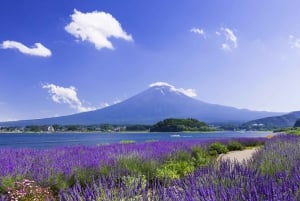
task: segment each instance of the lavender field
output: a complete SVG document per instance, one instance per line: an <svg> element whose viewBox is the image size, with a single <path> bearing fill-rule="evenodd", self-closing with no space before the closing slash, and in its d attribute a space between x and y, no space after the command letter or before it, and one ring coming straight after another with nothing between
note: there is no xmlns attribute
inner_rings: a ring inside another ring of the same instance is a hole
<svg viewBox="0 0 300 201"><path fill-rule="evenodd" d="M157 142L122 144L117 144L93 147L72 147L56 148L45 150L23 149L0 149L0 200L60 200L64 201L73 200L186 200L201 200L206 201L225 200L255 200L259 201L268 200L288 201L300 199L300 138L292 135L283 135L270 138L244 138L231 140L211 141ZM228 161L216 162L217 155L232 150L239 150L246 147L263 145L250 161L246 161L242 164L232 163Z"/></svg>

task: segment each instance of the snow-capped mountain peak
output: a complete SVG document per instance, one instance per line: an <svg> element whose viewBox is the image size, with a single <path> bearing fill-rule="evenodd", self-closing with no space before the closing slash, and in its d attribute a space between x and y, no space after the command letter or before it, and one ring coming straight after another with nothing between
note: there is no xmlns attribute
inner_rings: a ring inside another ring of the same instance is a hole
<svg viewBox="0 0 300 201"><path fill-rule="evenodd" d="M156 82L149 85L150 88L154 88L161 91L162 94L166 93L163 91L166 90L173 92L176 92L178 94L183 94L190 97L195 97L197 96L196 91L195 89L189 89L177 88L174 86L166 82Z"/></svg>

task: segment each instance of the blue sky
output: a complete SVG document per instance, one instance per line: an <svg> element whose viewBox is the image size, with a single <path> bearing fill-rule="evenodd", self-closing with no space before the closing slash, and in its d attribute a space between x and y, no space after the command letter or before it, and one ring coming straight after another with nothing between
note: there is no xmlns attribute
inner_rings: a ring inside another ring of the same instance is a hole
<svg viewBox="0 0 300 201"><path fill-rule="evenodd" d="M208 1L191 0L187 1L171 0L160 1L120 0L43 0L2 0L0 4L0 121L37 118L63 115L100 108L121 101L146 89L152 82L166 82L178 88L186 89L197 94L196 98L203 101L248 109L286 112L300 110L300 22L299 1L265 0L261 1L251 0Z"/></svg>

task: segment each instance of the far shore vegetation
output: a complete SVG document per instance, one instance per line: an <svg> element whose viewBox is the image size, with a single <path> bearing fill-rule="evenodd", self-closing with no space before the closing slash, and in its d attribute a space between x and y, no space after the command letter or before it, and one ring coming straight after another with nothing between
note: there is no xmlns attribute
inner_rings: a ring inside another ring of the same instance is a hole
<svg viewBox="0 0 300 201"><path fill-rule="evenodd" d="M296 134L300 135L300 118L296 121L293 127L281 128L268 127L266 126L256 124L250 125L240 124L236 123L218 124L209 125L205 122L200 121L196 119L190 118L185 119L173 118L170 118L160 121L155 124L151 125L135 124L125 124L121 125L111 124L78 125L60 125L56 124L52 125L38 125L16 126L0 126L0 133L69 133L67 132L74 133L93 133L93 132L97 133L101 132L106 133L114 133L119 132L124 133L128 132L132 133L134 132L138 133L155 132L199 132L222 131L245 131L249 130L254 131L269 131L280 132L285 133Z"/></svg>
<svg viewBox="0 0 300 201"><path fill-rule="evenodd" d="M166 119L153 125L143 125L139 124L133 125L116 125L110 124L88 125L56 125L58 124L52 125L30 125L21 127L21 126L17 127L13 126L9 127L0 127L0 132L27 133L39 133L70 132L186 132L209 131L216 131L216 128L212 127L208 125L204 122L199 121L195 119L181 119L169 118L171 119Z"/></svg>
<svg viewBox="0 0 300 201"><path fill-rule="evenodd" d="M298 119L295 123L293 127L281 128L274 130L275 133L284 133L288 134L299 135L300 137L300 119Z"/></svg>
<svg viewBox="0 0 300 201"><path fill-rule="evenodd" d="M150 132L175 132L194 131L215 131L216 129L211 127L207 124L204 122L194 119L191 118L187 119L182 119L168 118L170 119L166 119L155 124L150 128Z"/></svg>

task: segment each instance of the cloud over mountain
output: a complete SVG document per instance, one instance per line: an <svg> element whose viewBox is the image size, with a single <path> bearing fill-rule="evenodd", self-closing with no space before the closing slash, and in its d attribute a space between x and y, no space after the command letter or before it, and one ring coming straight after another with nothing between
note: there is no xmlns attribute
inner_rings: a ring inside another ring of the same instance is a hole
<svg viewBox="0 0 300 201"><path fill-rule="evenodd" d="M189 89L177 88L174 86L168 83L164 82L157 82L150 84L149 87L160 87L165 86L167 87L172 91L181 93L189 97L196 97L197 95L196 90L194 89Z"/></svg>
<svg viewBox="0 0 300 201"><path fill-rule="evenodd" d="M84 112L89 111L97 109L92 107L87 107L83 106L82 101L78 98L76 88L72 86L71 86L67 88L55 85L56 84L44 84L41 88L48 89L48 92L52 99L55 103L63 103L68 105L72 108L76 110L78 112Z"/></svg>

